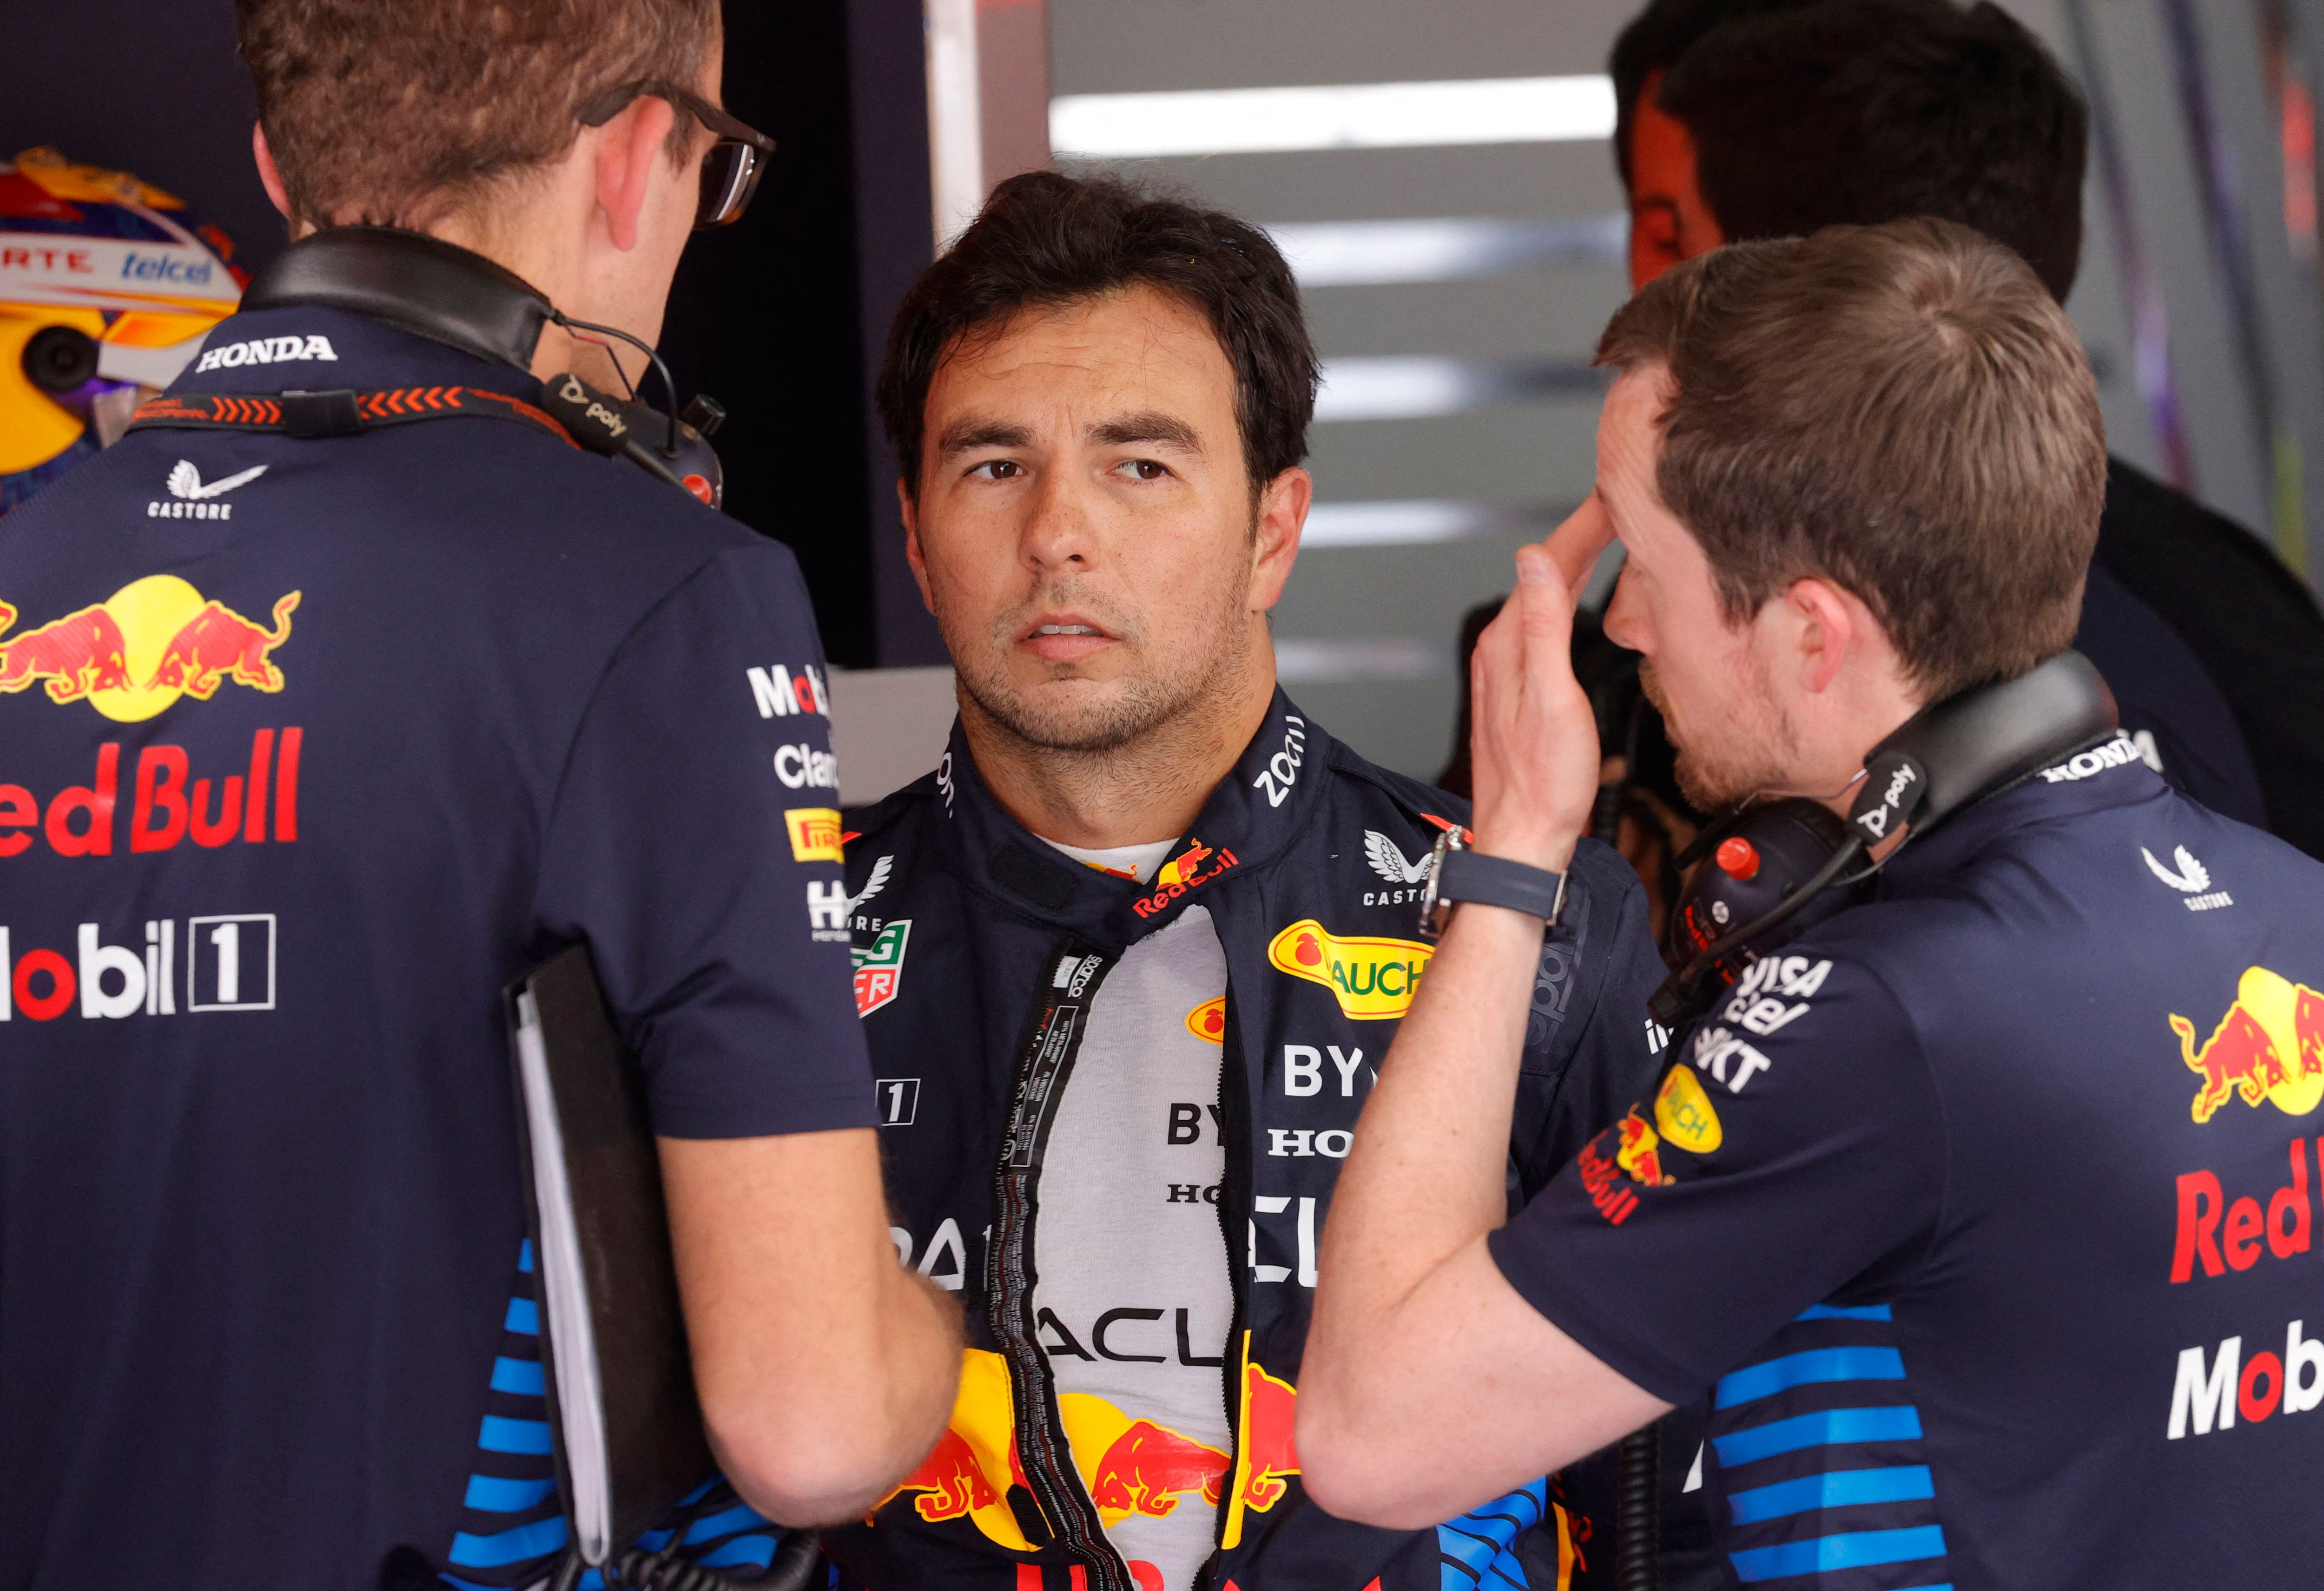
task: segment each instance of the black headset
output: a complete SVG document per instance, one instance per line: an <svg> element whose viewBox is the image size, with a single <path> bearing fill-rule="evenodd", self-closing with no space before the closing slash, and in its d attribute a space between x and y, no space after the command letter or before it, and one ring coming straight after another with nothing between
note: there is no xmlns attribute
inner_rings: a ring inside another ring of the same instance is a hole
<svg viewBox="0 0 2324 1591"><path fill-rule="evenodd" d="M638 400L623 400L597 391L570 373L543 382L545 406L580 445L608 456L621 456L692 495L703 495L687 478L703 481L714 507L723 499L723 471L707 440L725 417L716 401L699 395L680 413L670 372L656 351L626 331L568 318L527 281L484 256L427 235L399 228L352 225L325 228L292 244L258 273L244 294L240 308L246 311L300 307L327 308L360 314L489 361L530 372L542 330L549 324L628 343L647 354L664 390L659 415ZM643 423L658 419L659 446L643 441Z"/></svg>
<svg viewBox="0 0 2324 1591"><path fill-rule="evenodd" d="M1752 801L1705 831L1676 859L1682 868L1710 859L1688 876L1671 916L1665 956L1674 971L1650 1001L1650 1014L1664 1026L1674 1026L1696 1014L1750 963L1856 902L1877 865L1859 867L1870 848L1903 831L1920 839L1961 810L2120 731L2115 702L2100 674L2081 654L2069 649L2015 679L1972 687L1923 709L1872 750L1849 817L1842 820L1821 802L1798 796Z"/></svg>

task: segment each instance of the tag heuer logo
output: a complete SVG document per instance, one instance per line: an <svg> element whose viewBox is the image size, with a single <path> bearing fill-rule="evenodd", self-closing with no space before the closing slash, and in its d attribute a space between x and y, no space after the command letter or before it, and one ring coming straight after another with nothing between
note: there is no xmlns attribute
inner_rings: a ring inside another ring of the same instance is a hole
<svg viewBox="0 0 2324 1591"><path fill-rule="evenodd" d="M852 947L854 989L859 1017L864 1017L894 1000L899 996L911 921L908 919L888 923L867 947Z"/></svg>

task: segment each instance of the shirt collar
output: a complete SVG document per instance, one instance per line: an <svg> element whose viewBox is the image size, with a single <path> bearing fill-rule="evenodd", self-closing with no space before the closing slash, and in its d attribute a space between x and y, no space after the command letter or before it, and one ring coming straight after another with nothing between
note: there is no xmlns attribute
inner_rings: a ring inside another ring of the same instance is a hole
<svg viewBox="0 0 2324 1591"><path fill-rule="evenodd" d="M1333 742L1277 688L1260 726L1228 776L1214 789L1150 883L1142 885L1077 864L1034 836L1004 810L982 781L958 720L936 776L939 819L953 839L958 861L972 881L1028 915L1054 923L1098 948L1120 948L1163 927L1191 904L1201 904L1215 879L1263 866L1277 858L1320 811L1326 751Z"/></svg>
<svg viewBox="0 0 2324 1591"><path fill-rule="evenodd" d="M457 384L540 401L540 384L529 372L484 359L347 310L301 306L247 312L229 317L209 332L202 349L168 390L173 393L270 394L296 390L374 389Z"/></svg>
<svg viewBox="0 0 2324 1591"><path fill-rule="evenodd" d="M1966 865L1979 852L2013 832L2157 798L2169 789L2126 734L2047 767L1997 794L1971 804L1923 840L1909 840L1882 869L1883 894L1893 894L1932 882Z"/></svg>

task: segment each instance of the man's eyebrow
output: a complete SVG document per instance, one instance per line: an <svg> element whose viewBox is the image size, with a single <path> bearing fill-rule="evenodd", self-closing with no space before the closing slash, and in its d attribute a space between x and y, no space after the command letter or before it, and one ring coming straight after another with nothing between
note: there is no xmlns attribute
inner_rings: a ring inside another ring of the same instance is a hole
<svg viewBox="0 0 2324 1591"><path fill-rule="evenodd" d="M936 446L940 457L984 447L1021 448L1031 445L1031 432L1028 428L1002 421L971 418L954 422L939 435Z"/></svg>
<svg viewBox="0 0 2324 1591"><path fill-rule="evenodd" d="M1194 428L1181 419L1158 412L1145 412L1112 418L1090 428L1089 439L1102 446L1120 446L1141 443L1157 444L1199 456L1204 451Z"/></svg>

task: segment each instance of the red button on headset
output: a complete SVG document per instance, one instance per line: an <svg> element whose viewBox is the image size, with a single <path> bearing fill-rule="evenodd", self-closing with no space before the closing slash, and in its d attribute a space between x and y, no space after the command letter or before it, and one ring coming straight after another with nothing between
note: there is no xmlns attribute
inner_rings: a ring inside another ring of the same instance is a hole
<svg viewBox="0 0 2324 1591"><path fill-rule="evenodd" d="M1720 844L1714 854L1716 864L1724 872L1739 881L1748 881L1755 877L1760 867L1760 858L1755 847L1744 837L1738 835L1728 838Z"/></svg>

